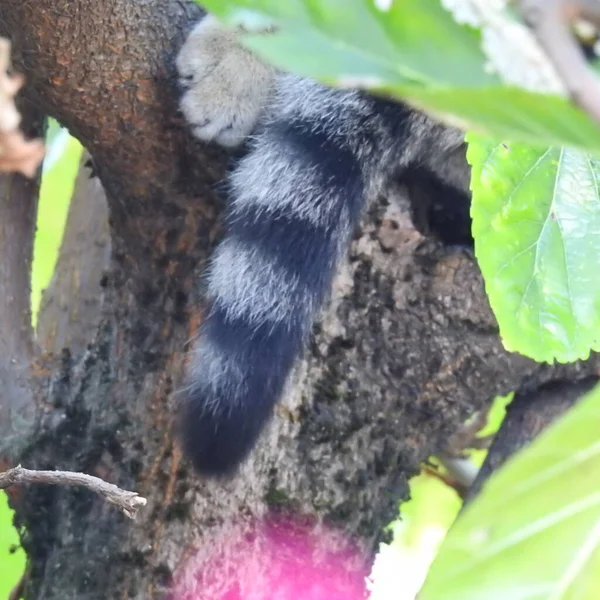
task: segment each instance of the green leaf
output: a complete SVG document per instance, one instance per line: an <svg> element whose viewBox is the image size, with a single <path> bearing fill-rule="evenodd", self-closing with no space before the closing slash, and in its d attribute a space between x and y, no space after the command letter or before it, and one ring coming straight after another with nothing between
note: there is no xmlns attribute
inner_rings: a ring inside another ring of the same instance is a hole
<svg viewBox="0 0 600 600"><path fill-rule="evenodd" d="M442 8L439 0L405 0L393 3L388 11L376 10L374 0L204 0L201 4L230 23L242 21L250 25L265 21L278 23L280 32L271 36L249 36L246 40L249 46L278 67L334 85L361 87L405 101L421 109L441 115L464 129L472 129L504 139L520 140L537 145L568 145L600 155L600 128L589 116L565 99L502 86L496 77L486 71L486 60L480 47L479 34L471 28L455 23L451 14Z"/></svg>
<svg viewBox="0 0 600 600"><path fill-rule="evenodd" d="M480 34L478 30L457 23L449 12L444 9L438 0L404 0L400 2L394 2L388 11L371 10L371 14L395 45L398 58L409 68L420 74L422 79L433 86L485 86L499 83L499 79L486 68L487 60L481 48ZM367 0L367 4L373 4Z"/></svg>
<svg viewBox="0 0 600 600"><path fill-rule="evenodd" d="M400 84L410 81L407 76L414 73L402 72L391 64L378 62L376 58L365 53L355 47L341 44L332 50L332 40L325 34L315 29L307 29L302 38L291 30L285 29L275 34L259 37L247 36L245 42L248 47L269 58L271 63L279 68L333 85L342 83L351 86L377 86L386 80Z"/></svg>
<svg viewBox="0 0 600 600"><path fill-rule="evenodd" d="M455 89L449 90L400 87L395 92L392 87L391 92L403 95L414 105L431 112L455 116L461 128L488 134L498 139L522 141L530 144L544 147L550 145L567 145L600 154L600 128L590 117L574 106L568 100L555 96L550 96L511 87L495 87L476 89Z"/></svg>
<svg viewBox="0 0 600 600"><path fill-rule="evenodd" d="M246 41L254 49L279 67L310 77L322 79L329 83L354 81L358 77L377 87L393 83L399 84L408 81L429 85L489 85L497 80L485 68L486 60L480 47L479 34L472 28L457 24L449 13L442 8L438 0L405 0L393 3L388 12L377 9L373 0L298 0L282 2L278 0L209 0L201 2L203 6L229 23L244 22L250 24L267 19L276 22L281 28L280 33L270 36L249 37Z"/></svg>
<svg viewBox="0 0 600 600"><path fill-rule="evenodd" d="M600 444L598 437L598 425L600 418L600 391L598 387L566 415L542 434L527 448L516 455L492 476L477 499L461 515L444 542L419 596L419 600L594 600L600 597Z"/></svg>
<svg viewBox="0 0 600 600"><path fill-rule="evenodd" d="M489 300L498 321L503 342L508 350L517 351L538 361L565 362L588 358L591 349L600 349L600 278L596 275L600 258L600 161L575 150L556 147L540 149L515 143L500 144L469 133L468 159L472 167L472 210L475 252L484 277Z"/></svg>

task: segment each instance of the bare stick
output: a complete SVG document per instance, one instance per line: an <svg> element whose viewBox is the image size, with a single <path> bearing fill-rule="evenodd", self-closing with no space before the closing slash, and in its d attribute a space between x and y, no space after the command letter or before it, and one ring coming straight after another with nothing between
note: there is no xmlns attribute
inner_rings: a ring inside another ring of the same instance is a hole
<svg viewBox="0 0 600 600"><path fill-rule="evenodd" d="M478 434L487 426L491 403L488 406L476 412L474 416L454 433L448 440L445 446L437 453L436 457L448 473L448 477L438 476L448 485L454 488L462 499L466 498L469 489L477 477L479 469L466 454L469 449L487 449L491 442L490 436L479 437Z"/></svg>
<svg viewBox="0 0 600 600"><path fill-rule="evenodd" d="M482 47L490 62L490 66L507 83L539 92L568 96L579 106L597 121L600 121L600 81L586 63L585 57L569 27L576 19L584 19L600 27L600 0L517 0L517 4L528 27L511 17L506 9L510 0L442 0L442 4L452 12L457 21L479 27L482 33Z"/></svg>
<svg viewBox="0 0 600 600"><path fill-rule="evenodd" d="M134 492L124 490L97 477L77 472L30 470L19 466L0 473L0 489L5 489L13 485L28 483L39 483L59 485L81 486L101 495L109 502L119 507L130 518L135 519L139 508L146 505L147 500Z"/></svg>
<svg viewBox="0 0 600 600"><path fill-rule="evenodd" d="M440 453L436 456L440 462L448 472L450 479L454 482L454 486L458 492L458 488L468 490L475 480L477 476L479 469L469 458L459 458ZM459 494L464 498L466 494Z"/></svg>

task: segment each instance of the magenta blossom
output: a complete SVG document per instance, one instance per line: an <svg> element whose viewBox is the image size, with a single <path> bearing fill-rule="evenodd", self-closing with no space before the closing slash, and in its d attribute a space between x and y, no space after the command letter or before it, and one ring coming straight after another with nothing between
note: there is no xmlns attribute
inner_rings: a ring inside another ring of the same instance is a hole
<svg viewBox="0 0 600 600"><path fill-rule="evenodd" d="M367 596L365 579L369 573L369 562L367 556L357 546L332 529L306 519L271 517L259 522L252 523L239 521L220 531L215 537L205 538L204 543L176 575L175 583L170 600L364 600Z"/></svg>

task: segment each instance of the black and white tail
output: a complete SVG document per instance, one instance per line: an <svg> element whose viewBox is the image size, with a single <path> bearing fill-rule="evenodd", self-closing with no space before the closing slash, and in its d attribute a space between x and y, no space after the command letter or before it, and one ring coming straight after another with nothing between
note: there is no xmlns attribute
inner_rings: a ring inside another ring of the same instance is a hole
<svg viewBox="0 0 600 600"><path fill-rule="evenodd" d="M208 275L208 311L193 355L182 419L184 447L200 473L222 476L233 471L251 450L281 394L291 370L304 345L315 317L328 295L339 259L343 256L358 223L373 175L367 172L370 104L354 93L332 91L313 82L287 76L270 115L252 142L250 152L242 159L230 178L226 235L214 254Z"/></svg>

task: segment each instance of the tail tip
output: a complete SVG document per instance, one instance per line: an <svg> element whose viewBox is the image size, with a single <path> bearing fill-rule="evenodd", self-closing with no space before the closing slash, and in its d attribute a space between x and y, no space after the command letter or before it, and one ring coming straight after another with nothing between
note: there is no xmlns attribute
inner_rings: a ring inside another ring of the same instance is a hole
<svg viewBox="0 0 600 600"><path fill-rule="evenodd" d="M262 428L245 410L233 410L222 403L208 401L197 393L192 393L186 398L180 408L178 434L183 451L190 460L196 472L203 476L215 478L227 478L235 475L255 445Z"/></svg>

